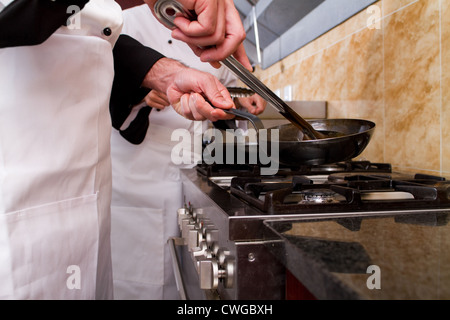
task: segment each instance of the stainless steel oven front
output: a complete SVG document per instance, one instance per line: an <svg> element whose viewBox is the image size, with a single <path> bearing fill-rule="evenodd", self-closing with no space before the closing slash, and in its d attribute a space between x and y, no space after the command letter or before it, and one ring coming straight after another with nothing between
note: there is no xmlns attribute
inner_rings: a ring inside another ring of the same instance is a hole
<svg viewBox="0 0 450 320"><path fill-rule="evenodd" d="M267 248L267 241L263 240L261 232L263 217L257 219L254 211L253 218L247 221L246 217L250 214L251 208L247 208L225 190L209 184L208 180L203 179L192 172L186 171L183 180L183 190L186 205L177 211L181 237L169 239L180 298L188 300L214 300L218 299L229 300L284 300L285 288L285 267L273 257Z"/></svg>

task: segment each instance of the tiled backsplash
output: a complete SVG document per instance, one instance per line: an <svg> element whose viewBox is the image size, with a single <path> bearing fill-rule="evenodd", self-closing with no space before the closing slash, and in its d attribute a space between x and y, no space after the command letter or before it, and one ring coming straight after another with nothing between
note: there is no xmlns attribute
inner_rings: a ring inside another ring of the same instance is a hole
<svg viewBox="0 0 450 320"><path fill-rule="evenodd" d="M328 101L328 118L356 118L374 121L377 127L372 141L360 157L375 162L390 162L395 169L439 175L450 176L450 0L381 0L370 10L365 10L266 70L257 69L255 74L273 90L280 90L289 85L293 86L293 100Z"/></svg>

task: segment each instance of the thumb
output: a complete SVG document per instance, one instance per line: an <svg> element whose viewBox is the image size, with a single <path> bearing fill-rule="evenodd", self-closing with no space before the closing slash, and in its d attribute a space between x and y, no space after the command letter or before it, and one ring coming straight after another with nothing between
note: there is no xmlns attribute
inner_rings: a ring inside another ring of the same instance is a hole
<svg viewBox="0 0 450 320"><path fill-rule="evenodd" d="M234 107L234 103L226 87L219 82L215 77L214 81L206 82L204 89L203 87L203 92L206 97L213 106L224 109L229 109Z"/></svg>

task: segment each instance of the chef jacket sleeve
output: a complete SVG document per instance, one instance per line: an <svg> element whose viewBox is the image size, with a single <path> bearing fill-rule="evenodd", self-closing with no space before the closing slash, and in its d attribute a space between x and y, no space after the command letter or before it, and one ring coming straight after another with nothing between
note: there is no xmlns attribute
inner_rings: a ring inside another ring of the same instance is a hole
<svg viewBox="0 0 450 320"><path fill-rule="evenodd" d="M144 139L149 125L149 121L148 117L151 110L148 106L141 109L134 121L124 130L119 130L129 115L133 106L141 102L150 90L141 86L146 75L155 63L164 56L158 52L141 44L141 43L127 35L121 34L113 49L115 75L111 94L110 105L110 110L113 127L118 130L125 139L134 144L140 144Z"/></svg>
<svg viewBox="0 0 450 320"><path fill-rule="evenodd" d="M14 0L0 12L0 48L35 45L42 43L54 33L61 25L66 25L68 19L74 12L67 12L69 6L75 5L82 9L89 0Z"/></svg>

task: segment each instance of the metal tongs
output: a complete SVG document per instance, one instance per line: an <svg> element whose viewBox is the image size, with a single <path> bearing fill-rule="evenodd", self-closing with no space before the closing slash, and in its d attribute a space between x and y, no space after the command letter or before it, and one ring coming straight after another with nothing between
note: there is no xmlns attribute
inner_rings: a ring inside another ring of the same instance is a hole
<svg viewBox="0 0 450 320"><path fill-rule="evenodd" d="M233 56L229 56L224 60L220 62L234 73L242 82L268 102L282 115L302 131L307 139L323 139L327 137L325 135L317 131L305 120L291 108L280 98L248 70L237 60ZM192 21L196 20L196 14L186 9L177 1L173 0L158 0L154 7L155 14L162 23L171 29L175 28L174 19L179 16L182 16Z"/></svg>

